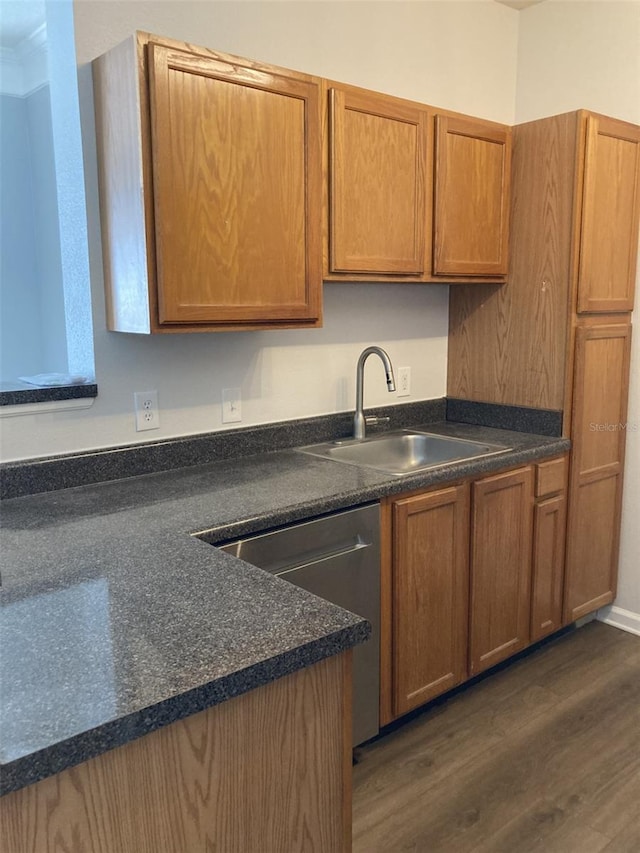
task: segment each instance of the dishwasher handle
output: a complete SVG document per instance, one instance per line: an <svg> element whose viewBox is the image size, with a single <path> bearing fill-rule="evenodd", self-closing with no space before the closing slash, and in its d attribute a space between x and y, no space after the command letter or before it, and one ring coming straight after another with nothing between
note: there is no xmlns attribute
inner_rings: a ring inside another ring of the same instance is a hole
<svg viewBox="0 0 640 853"><path fill-rule="evenodd" d="M323 553L307 560L298 560L293 562L289 565L283 566L272 572L274 574L285 577L289 572L317 565L372 547L372 543L368 542L357 541L351 545ZM266 571L272 571L269 567L265 566Z"/></svg>

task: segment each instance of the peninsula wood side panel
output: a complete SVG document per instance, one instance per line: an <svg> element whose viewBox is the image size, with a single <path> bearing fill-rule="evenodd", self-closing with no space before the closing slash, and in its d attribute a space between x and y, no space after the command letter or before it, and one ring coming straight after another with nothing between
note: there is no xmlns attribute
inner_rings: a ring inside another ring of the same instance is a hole
<svg viewBox="0 0 640 853"><path fill-rule="evenodd" d="M350 652L346 652L163 728L0 799L0 850L12 853L57 853L64 850L85 853L155 853L164 851L244 853L248 851L307 850L311 853L348 853L351 849L351 785Z"/></svg>

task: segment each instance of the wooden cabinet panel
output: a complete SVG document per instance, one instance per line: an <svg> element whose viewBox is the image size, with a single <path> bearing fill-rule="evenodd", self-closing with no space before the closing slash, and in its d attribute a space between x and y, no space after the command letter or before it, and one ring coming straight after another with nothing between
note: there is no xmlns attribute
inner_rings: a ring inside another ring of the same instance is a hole
<svg viewBox="0 0 640 853"><path fill-rule="evenodd" d="M421 274L425 266L425 239L430 233L426 204L427 152L428 127L426 110L396 98L347 87L329 90L330 127L329 166L329 273Z"/></svg>
<svg viewBox="0 0 640 853"><path fill-rule="evenodd" d="M320 204L319 183L311 183L312 199L308 199L308 100L317 96L314 85L277 75L244 70L213 58L195 56L150 43L149 52L156 235L159 323L184 322L315 319L318 306L310 303L306 243L310 206Z"/></svg>
<svg viewBox="0 0 640 853"><path fill-rule="evenodd" d="M477 120L438 115L436 119L436 135L434 237L434 256L433 273L438 274L471 275L503 275L507 273L511 134L510 129Z"/></svg>
<svg viewBox="0 0 640 853"><path fill-rule="evenodd" d="M624 457L631 335L631 324L627 322L614 323L609 322L580 325L576 332L576 343L573 411L573 441L572 472L582 479L590 474L604 473L605 469L620 469Z"/></svg>
<svg viewBox="0 0 640 853"><path fill-rule="evenodd" d="M624 122L590 114L586 121L586 140L578 290L578 312L612 312L631 311L633 307L640 210L640 128Z"/></svg>
<svg viewBox="0 0 640 853"><path fill-rule="evenodd" d="M471 588L470 675L477 674L523 649L529 643L533 476L531 467L489 477L474 483L471 534Z"/></svg>
<svg viewBox="0 0 640 853"><path fill-rule="evenodd" d="M490 288L462 285L450 288L448 395L472 400L561 411L564 405L566 357L569 325L569 293L573 198L576 164L577 116L573 113L524 124L514 128L511 191L509 276L507 285Z"/></svg>
<svg viewBox="0 0 640 853"><path fill-rule="evenodd" d="M530 641L534 642L558 630L562 625L562 613L566 523L566 495L562 493L539 503L534 507L531 621Z"/></svg>
<svg viewBox="0 0 640 853"><path fill-rule="evenodd" d="M468 567L469 487L465 484L395 501L393 505L393 673L394 714L401 715L460 683L466 678L468 600Z"/></svg>
<svg viewBox="0 0 640 853"><path fill-rule="evenodd" d="M139 853L227 851L321 851L325 853L346 853L351 850L351 729L350 710L351 652L333 657L165 727L0 798L0 849L5 853Z"/></svg>
<svg viewBox="0 0 640 853"><path fill-rule="evenodd" d="M576 334L575 383L573 403L573 445L570 480L565 591L565 621L572 621L614 600L616 589L625 440L631 333L630 323L592 322L578 327Z"/></svg>
<svg viewBox="0 0 640 853"><path fill-rule="evenodd" d="M571 622L612 602L616 596L622 477L621 473L588 478L571 488L569 518L567 530L567 557L564 602L564 616L566 622Z"/></svg>
<svg viewBox="0 0 640 853"><path fill-rule="evenodd" d="M96 61L94 68L105 264L109 325L110 329L148 333L320 325L321 319L321 213L322 191L320 80L312 77L141 33Z"/></svg>

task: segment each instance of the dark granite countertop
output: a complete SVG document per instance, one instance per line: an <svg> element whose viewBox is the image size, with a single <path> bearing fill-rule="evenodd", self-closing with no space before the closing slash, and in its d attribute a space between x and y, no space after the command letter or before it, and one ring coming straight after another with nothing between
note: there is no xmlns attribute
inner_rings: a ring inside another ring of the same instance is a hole
<svg viewBox="0 0 640 853"><path fill-rule="evenodd" d="M509 443L511 452L400 478L285 450L6 500L1 505L2 590L0 772L2 793L17 789L195 712L311 664L367 639L369 627L364 620L224 553L208 544L435 484L494 471L568 450L568 440L443 422L428 429L457 436ZM190 534L203 532L207 542Z"/></svg>

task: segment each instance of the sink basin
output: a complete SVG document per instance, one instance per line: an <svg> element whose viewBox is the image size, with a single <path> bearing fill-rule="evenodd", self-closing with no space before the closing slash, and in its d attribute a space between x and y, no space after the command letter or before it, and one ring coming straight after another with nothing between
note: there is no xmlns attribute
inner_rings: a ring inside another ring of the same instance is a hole
<svg viewBox="0 0 640 853"><path fill-rule="evenodd" d="M505 446L449 437L431 433L406 430L371 437L360 441L352 439L342 441L330 442L299 448L300 452L332 460L376 469L393 475L400 476L459 461L501 453L511 449Z"/></svg>

